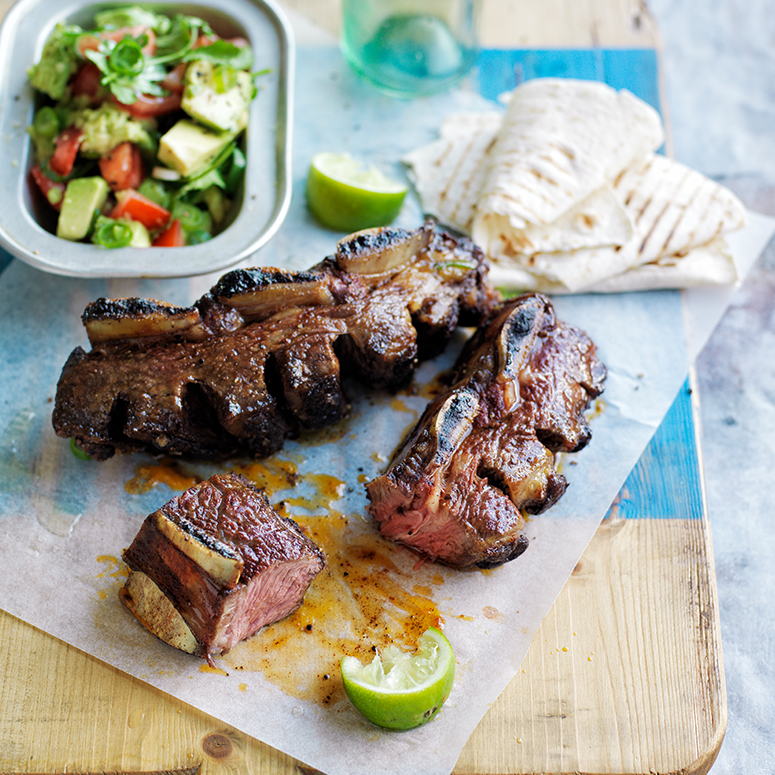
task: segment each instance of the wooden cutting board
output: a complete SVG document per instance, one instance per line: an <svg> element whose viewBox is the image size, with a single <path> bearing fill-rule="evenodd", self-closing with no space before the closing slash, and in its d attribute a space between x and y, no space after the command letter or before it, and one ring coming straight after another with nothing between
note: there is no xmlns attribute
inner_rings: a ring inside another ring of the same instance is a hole
<svg viewBox="0 0 775 775"><path fill-rule="evenodd" d="M603 773L617 775L708 772L720 747L726 724L726 705L711 538L705 511L696 418L698 396L688 382L541 626L517 675L479 724L454 769L460 775L551 773ZM250 773L254 775L288 775L310 769L244 734L0 611L0 773L155 772ZM482 45L494 49L573 49L659 51L657 31L643 4L621 0L483 0ZM288 0L287 4L335 33L338 19L337 0ZM11 5L0 0L0 14Z"/></svg>

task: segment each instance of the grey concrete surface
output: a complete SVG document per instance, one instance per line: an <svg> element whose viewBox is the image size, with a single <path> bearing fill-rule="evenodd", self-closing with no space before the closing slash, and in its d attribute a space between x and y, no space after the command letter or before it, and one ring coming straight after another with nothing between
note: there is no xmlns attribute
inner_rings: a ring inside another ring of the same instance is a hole
<svg viewBox="0 0 775 775"><path fill-rule="evenodd" d="M699 359L697 369L702 410L703 443L709 514L713 535L728 702L727 734L710 775L775 774L775 520L775 486L773 482L775 423L775 245L773 241L753 269ZM750 209L775 216L775 2L771 0L648 0L664 40L664 75L676 158L727 184Z"/></svg>

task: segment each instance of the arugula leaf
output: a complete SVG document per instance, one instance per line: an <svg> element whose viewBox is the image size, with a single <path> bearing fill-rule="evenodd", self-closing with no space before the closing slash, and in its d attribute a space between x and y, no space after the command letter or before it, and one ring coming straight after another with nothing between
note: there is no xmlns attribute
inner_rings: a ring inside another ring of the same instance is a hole
<svg viewBox="0 0 775 775"><path fill-rule="evenodd" d="M218 40L208 45L197 48L181 57L181 61L205 60L213 63L231 67L237 70L249 70L253 63L252 49L249 45L241 47L225 40Z"/></svg>
<svg viewBox="0 0 775 775"><path fill-rule="evenodd" d="M124 7L106 10L95 15L95 24L98 30L128 28L141 26L150 28L157 32L166 32L171 22L167 17L159 15L147 9L136 6Z"/></svg>
<svg viewBox="0 0 775 775"><path fill-rule="evenodd" d="M212 29L208 23L196 17L177 14L171 19L169 27L164 33L157 36L156 45L156 58L165 61L181 60L181 56L192 50L199 36L212 34Z"/></svg>
<svg viewBox="0 0 775 775"><path fill-rule="evenodd" d="M101 84L107 87L121 104L133 104L137 99L137 94L148 94L159 97L166 93L160 83L166 76L166 69L152 58L146 58L140 49L147 40L145 34L135 38L127 36L118 42L111 40L102 41L96 51L90 50L85 51L85 56L97 66L102 73Z"/></svg>

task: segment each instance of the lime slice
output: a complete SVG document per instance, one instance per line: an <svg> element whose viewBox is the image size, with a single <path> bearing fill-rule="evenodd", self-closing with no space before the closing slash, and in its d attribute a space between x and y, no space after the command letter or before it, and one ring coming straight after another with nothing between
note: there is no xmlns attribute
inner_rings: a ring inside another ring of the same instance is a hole
<svg viewBox="0 0 775 775"><path fill-rule="evenodd" d="M341 672L345 690L355 707L371 722L381 727L402 730L412 729L426 723L435 717L448 697L454 681L455 671L455 657L449 641L438 629L430 628L418 639L418 649L414 654L403 652L390 645L364 666L356 657L346 656L341 660Z"/></svg>
<svg viewBox="0 0 775 775"><path fill-rule="evenodd" d="M324 152L313 156L307 180L307 202L310 210L320 222L331 229L348 233L391 223L400 210L407 191L407 186L386 176L377 168L363 164L347 154Z"/></svg>

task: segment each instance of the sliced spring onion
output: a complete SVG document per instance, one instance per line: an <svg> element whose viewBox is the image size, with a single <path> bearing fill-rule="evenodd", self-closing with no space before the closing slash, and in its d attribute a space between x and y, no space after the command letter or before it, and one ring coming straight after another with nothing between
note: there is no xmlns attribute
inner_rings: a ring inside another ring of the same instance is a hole
<svg viewBox="0 0 775 775"><path fill-rule="evenodd" d="M162 181L174 182L181 180L182 176L178 171L166 167L156 166L152 170L152 177Z"/></svg>
<svg viewBox="0 0 775 775"><path fill-rule="evenodd" d="M213 79L217 93L225 93L230 89L237 85L237 72L234 68L224 65L217 65L213 71Z"/></svg>
<svg viewBox="0 0 775 775"><path fill-rule="evenodd" d="M53 107L47 106L43 106L36 114L33 121L33 125L36 133L41 136L51 139L55 138L58 134L60 130L58 117L56 112Z"/></svg>
<svg viewBox="0 0 775 775"><path fill-rule="evenodd" d="M121 75L130 76L135 76L140 74L143 70L145 63L145 59L140 44L134 39L127 37L118 42L110 54L109 59L110 68Z"/></svg>
<svg viewBox="0 0 775 775"><path fill-rule="evenodd" d="M120 221L107 218L103 218L98 220L92 236L92 242L107 248L115 248L126 247L131 244L133 234L130 226Z"/></svg>
<svg viewBox="0 0 775 775"><path fill-rule="evenodd" d="M186 232L186 240L187 244L192 245L200 244L208 241L212 238L212 234L206 230L199 229Z"/></svg>

